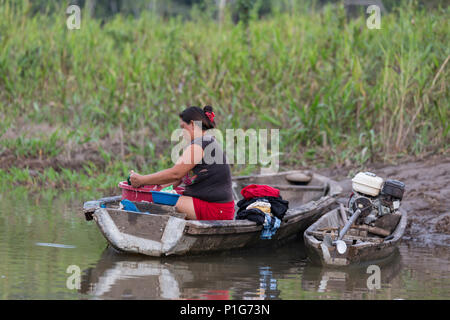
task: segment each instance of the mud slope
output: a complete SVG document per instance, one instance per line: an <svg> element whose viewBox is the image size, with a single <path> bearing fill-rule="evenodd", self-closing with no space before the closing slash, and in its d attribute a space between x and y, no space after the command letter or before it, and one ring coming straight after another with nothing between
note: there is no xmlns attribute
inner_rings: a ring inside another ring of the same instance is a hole
<svg viewBox="0 0 450 320"><path fill-rule="evenodd" d="M439 157L431 159L381 167L373 166L366 167L367 171L371 171L384 178L395 179L402 181L406 184L406 190L402 205L408 212L408 227L406 231L405 240L414 242L421 245L430 246L441 245L450 246L450 157ZM353 176L354 170L337 169L337 170L326 169L321 172L326 174L339 181L341 185L344 189L343 196L339 201L346 204L351 193L351 177L346 176L350 171Z"/></svg>

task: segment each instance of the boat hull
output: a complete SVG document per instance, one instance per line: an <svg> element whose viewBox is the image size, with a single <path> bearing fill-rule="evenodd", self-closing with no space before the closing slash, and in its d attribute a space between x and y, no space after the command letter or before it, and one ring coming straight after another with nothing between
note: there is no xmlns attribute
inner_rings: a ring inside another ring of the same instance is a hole
<svg viewBox="0 0 450 320"><path fill-rule="evenodd" d="M326 266L341 267L360 264L385 259L394 253L396 249L401 242L407 223L407 214L405 210L400 209L401 217L394 231L393 231L391 240L381 241L378 243L365 242L348 246L347 251L343 254L339 254L335 247L326 247L323 242L315 238L311 233L317 230L319 226L332 225L336 223L342 227L343 223L340 217L339 209L334 209L322 217L308 228L304 234L304 239L305 245L308 255L313 262Z"/></svg>

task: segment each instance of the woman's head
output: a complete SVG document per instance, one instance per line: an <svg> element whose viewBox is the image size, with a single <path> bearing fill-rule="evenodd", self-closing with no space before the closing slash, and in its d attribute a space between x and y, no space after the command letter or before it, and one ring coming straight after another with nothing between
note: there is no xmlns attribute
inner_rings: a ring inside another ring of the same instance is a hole
<svg viewBox="0 0 450 320"><path fill-rule="evenodd" d="M188 131L192 140L194 137L194 126L198 126L203 132L210 129L214 129L216 126L214 119L214 114L212 106L206 106L202 109L196 106L192 106L187 108L179 114L180 120L180 127Z"/></svg>

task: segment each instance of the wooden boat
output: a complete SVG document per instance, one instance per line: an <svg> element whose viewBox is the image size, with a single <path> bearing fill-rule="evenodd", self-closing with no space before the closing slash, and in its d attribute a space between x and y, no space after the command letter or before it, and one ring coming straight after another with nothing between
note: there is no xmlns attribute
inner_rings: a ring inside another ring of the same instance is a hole
<svg viewBox="0 0 450 320"><path fill-rule="evenodd" d="M340 254L335 246L326 245L324 239L327 234L330 236L332 241L337 240L338 230L344 228L347 212L336 208L327 213L320 218L307 229L304 234L304 240L306 249L311 260L325 266L335 266L339 267L360 264L370 261L376 261L384 259L390 256L395 250L400 243L405 231L407 223L407 212L401 208L395 213L391 214L387 217L384 229L376 227L370 227L366 225L358 226L354 224L342 239L348 247L343 254ZM387 230L389 231L382 236L376 235L383 233Z"/></svg>
<svg viewBox="0 0 450 320"><path fill-rule="evenodd" d="M184 220L184 214L176 212L175 207L143 202L135 202L140 212L149 212L149 214L120 210L118 205L122 196L106 198L84 203L84 212L87 220L93 219L108 242L116 249L127 252L155 256L198 254L253 246L274 244L295 237L325 213L337 205L336 198L343 189L334 181L326 177L314 173L294 171L280 173L237 177L233 178L233 192L237 203L242 187L249 184L265 184L279 188L281 196L290 202L289 209L286 213L276 234L269 240L260 239L261 232L263 227L249 220L232 220L202 221ZM308 182L301 179L302 175L309 175Z"/></svg>

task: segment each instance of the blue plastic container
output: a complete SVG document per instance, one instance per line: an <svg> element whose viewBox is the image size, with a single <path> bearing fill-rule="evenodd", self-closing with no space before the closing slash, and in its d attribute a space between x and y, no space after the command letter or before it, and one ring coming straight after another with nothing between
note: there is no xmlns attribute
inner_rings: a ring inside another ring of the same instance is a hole
<svg viewBox="0 0 450 320"><path fill-rule="evenodd" d="M151 191L152 195L153 202L157 204L160 204L173 206L177 203L178 199L181 195L179 194L175 194L163 192L155 191Z"/></svg>

